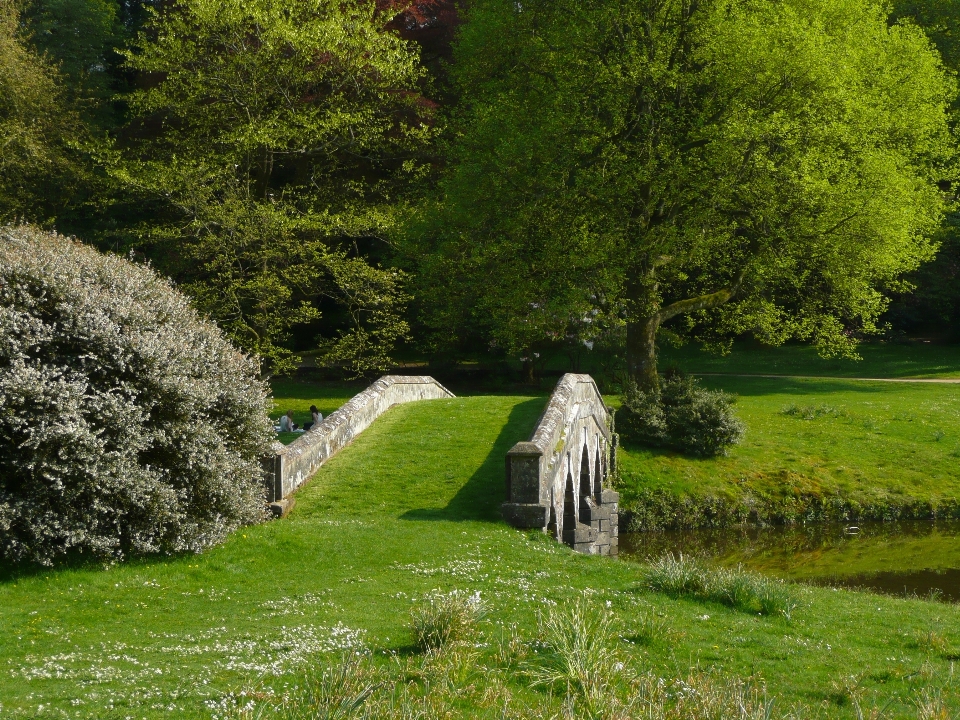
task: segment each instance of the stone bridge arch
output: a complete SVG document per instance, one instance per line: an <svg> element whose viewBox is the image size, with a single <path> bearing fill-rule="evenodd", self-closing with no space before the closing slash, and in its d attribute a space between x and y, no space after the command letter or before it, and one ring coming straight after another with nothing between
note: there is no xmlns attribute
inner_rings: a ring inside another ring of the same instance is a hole
<svg viewBox="0 0 960 720"><path fill-rule="evenodd" d="M618 494L609 488L610 468L615 459L609 412L595 383L589 375L567 374L561 378L529 441L517 443L506 455L506 482L507 500L502 506L503 517L511 525L521 528L539 528L580 552L615 556L618 551Z"/></svg>

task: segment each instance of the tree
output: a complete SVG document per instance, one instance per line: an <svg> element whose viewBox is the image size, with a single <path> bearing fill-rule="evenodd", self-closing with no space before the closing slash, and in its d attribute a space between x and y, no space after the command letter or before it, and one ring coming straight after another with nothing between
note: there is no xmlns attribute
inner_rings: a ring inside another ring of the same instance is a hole
<svg viewBox="0 0 960 720"><path fill-rule="evenodd" d="M0 7L0 221L22 218L38 222L48 222L69 200L82 180L82 174L74 149L86 134L77 114L65 100L62 82L56 68L32 49L23 36L20 15L13 3L2 3Z"/></svg>
<svg viewBox="0 0 960 720"><path fill-rule="evenodd" d="M914 25L890 25L881 6L871 0L640 0L607 0L587 6L568 0L480 0L472 3L455 52L455 79L465 101L452 122L456 132L449 145L449 169L415 228L411 252L425 258L421 295L439 284L463 287L450 303L433 294L435 327L454 327L468 318L484 327L491 341L518 353L544 338L561 337L578 324L590 335L597 326L625 325L628 373L642 387L657 388L656 337L665 322L674 334L720 344L746 330L773 344L791 337L812 340L824 354L854 353L852 329L870 333L900 275L932 256L945 202L937 185L954 153L946 113L955 89L923 34Z"/></svg>
<svg viewBox="0 0 960 720"><path fill-rule="evenodd" d="M958 335L958 320L960 315L960 214L954 206L938 236L940 247L935 259L906 276L907 283L903 292L894 294L890 308L885 316L897 331L933 331L938 334L946 329L955 339ZM893 4L893 17L903 21L912 21L924 30L941 54L945 66L955 73L960 69L960 4L949 0L928 0L921 2L910 0L899 0ZM954 100L951 122L956 129L958 102ZM958 188L954 186L950 189L956 198ZM946 186L951 178L949 174L944 180Z"/></svg>
<svg viewBox="0 0 960 720"><path fill-rule="evenodd" d="M138 229L138 245L162 263L241 346L266 358L274 371L290 369L296 360L286 344L293 329L319 318L318 301L325 298L341 304L349 321L337 336L323 339L329 356L361 374L388 367L390 347L407 332L402 272L375 265L367 248L382 245L409 183L423 172L422 154L430 140L432 105L421 93L424 76L415 48L386 27L397 12L379 13L372 1L189 0L154 11L127 63L153 82L130 98L138 120L126 133L131 145L122 179L157 209Z"/></svg>
<svg viewBox="0 0 960 720"><path fill-rule="evenodd" d="M121 34L118 21L118 6L115 0L32 0L24 3L23 21L30 28L30 44L56 64L73 92L73 102L82 105L90 105L90 101L105 100L111 93L108 66L116 56L114 49L119 43Z"/></svg>

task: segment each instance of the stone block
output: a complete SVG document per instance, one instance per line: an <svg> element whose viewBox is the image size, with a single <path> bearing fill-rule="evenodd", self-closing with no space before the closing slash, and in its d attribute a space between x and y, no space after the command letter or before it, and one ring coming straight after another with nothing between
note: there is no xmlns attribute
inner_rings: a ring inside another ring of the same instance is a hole
<svg viewBox="0 0 960 720"><path fill-rule="evenodd" d="M545 528L549 520L549 506L530 503L502 503L501 508L501 513L505 521L514 527L527 529L538 528Z"/></svg>
<svg viewBox="0 0 960 720"><path fill-rule="evenodd" d="M571 534L572 536L572 544L575 545L586 543L594 543L596 540L599 533L591 527L582 523L578 523Z"/></svg>
<svg viewBox="0 0 960 720"><path fill-rule="evenodd" d="M619 494L615 491L607 489L603 489L600 494L600 504L605 505L617 503L619 502Z"/></svg>
<svg viewBox="0 0 960 720"><path fill-rule="evenodd" d="M291 497L289 498L285 498L269 503L269 509L274 518L281 518L286 516L293 508L295 504L295 499Z"/></svg>
<svg viewBox="0 0 960 720"><path fill-rule="evenodd" d="M610 508L595 504L592 498L586 497L581 500L580 509L580 517L585 522L591 522L597 520L609 520L610 516Z"/></svg>
<svg viewBox="0 0 960 720"><path fill-rule="evenodd" d="M530 442L519 442L508 452L506 460L507 484L507 497L509 502L529 504L542 502L547 488L541 488L541 474L542 452L538 446Z"/></svg>

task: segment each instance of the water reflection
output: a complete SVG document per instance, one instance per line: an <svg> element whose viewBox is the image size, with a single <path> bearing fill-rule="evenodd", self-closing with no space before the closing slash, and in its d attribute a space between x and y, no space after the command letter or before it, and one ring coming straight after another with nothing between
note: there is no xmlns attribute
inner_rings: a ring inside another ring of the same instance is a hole
<svg viewBox="0 0 960 720"><path fill-rule="evenodd" d="M894 595L936 596L946 600L960 601L960 522L912 522L891 524L872 524L854 527L840 525L788 528L730 528L722 530L625 534L620 537L620 553L622 558L643 560L670 552L703 557L723 566L739 565L775 576L822 585L865 588Z"/></svg>

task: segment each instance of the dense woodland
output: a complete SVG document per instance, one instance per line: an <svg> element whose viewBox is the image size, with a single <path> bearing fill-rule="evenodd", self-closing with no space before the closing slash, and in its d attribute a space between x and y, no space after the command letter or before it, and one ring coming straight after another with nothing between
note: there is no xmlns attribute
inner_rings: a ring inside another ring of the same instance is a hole
<svg viewBox="0 0 960 720"><path fill-rule="evenodd" d="M415 1L241 0L0 0L0 223L33 223L150 265L173 280L244 349L261 357L268 374L289 372L306 350L355 376L390 368L399 353L452 361L467 358L520 360L531 377L551 355L587 347L645 386L657 385L656 343L696 340L722 352L735 337L752 336L766 343L813 342L824 355L852 355L862 339L924 333L951 340L960 319L960 219L955 208L960 1L852 0L648 0Z"/></svg>

